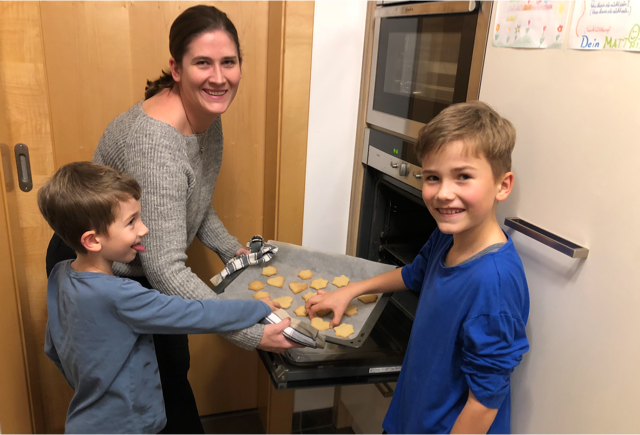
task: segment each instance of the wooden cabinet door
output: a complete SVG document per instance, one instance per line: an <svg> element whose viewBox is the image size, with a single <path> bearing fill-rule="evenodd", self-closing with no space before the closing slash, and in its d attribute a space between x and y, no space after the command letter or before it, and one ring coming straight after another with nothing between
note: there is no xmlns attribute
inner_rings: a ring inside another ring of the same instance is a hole
<svg viewBox="0 0 640 435"><path fill-rule="evenodd" d="M11 154L15 143L26 143L30 150L33 190L29 192L7 191L7 211L14 242L14 255L22 312L36 432L63 432L66 411L72 391L43 352L44 333L47 320L45 258L47 245L52 233L37 210L36 192L58 167L71 161L90 160L101 134L112 119L143 98L146 80L155 78L169 65L168 34L171 23L184 9L199 3L193 2L0 2L0 75L2 96L3 158L8 178L16 180L16 166ZM265 2L204 2L215 5L227 13L238 29L243 55L243 79L234 103L222 118L225 137L224 159L214 199L216 210L230 232L243 243L263 230L268 18L269 3ZM257 407L257 353L244 351L213 335L190 336L191 360L190 378L201 415ZM205 282L223 267L217 257L196 241L188 251L189 265Z"/></svg>

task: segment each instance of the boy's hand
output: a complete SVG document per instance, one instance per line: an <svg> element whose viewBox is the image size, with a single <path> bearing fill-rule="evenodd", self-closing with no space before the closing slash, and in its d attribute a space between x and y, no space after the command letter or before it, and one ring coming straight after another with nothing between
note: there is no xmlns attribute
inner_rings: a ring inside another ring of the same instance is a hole
<svg viewBox="0 0 640 435"><path fill-rule="evenodd" d="M274 324L265 325L262 339L257 347L262 350L277 353L282 353L286 350L292 348L301 348L302 346L287 339L283 334L284 329L290 326L291 319L287 318L278 323Z"/></svg>
<svg viewBox="0 0 640 435"><path fill-rule="evenodd" d="M279 303L275 302L269 297L260 299L259 300L266 303L271 308L272 312L274 312L281 308L281 306Z"/></svg>
<svg viewBox="0 0 640 435"><path fill-rule="evenodd" d="M305 307L308 313L310 319L313 319L315 312L326 309L330 309L335 314L330 324L330 328L339 325L345 310L354 296L355 285L347 285L346 287L330 292L318 290L317 295L312 297L306 302Z"/></svg>

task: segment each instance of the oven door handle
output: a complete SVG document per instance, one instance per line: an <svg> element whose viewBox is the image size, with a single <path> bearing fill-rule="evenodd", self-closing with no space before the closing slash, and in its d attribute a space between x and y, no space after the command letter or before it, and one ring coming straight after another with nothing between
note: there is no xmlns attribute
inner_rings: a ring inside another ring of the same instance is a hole
<svg viewBox="0 0 640 435"><path fill-rule="evenodd" d="M384 398L390 398L393 396L394 392L393 388L388 384L388 383L385 382L381 383L376 383L374 384Z"/></svg>

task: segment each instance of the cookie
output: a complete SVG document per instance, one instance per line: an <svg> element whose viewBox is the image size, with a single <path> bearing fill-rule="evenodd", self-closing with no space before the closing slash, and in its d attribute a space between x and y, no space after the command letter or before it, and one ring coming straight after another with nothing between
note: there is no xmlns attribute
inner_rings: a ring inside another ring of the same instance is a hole
<svg viewBox="0 0 640 435"><path fill-rule="evenodd" d="M260 281L254 281L250 283L249 282L248 288L251 290L256 291L264 289L264 283Z"/></svg>
<svg viewBox="0 0 640 435"><path fill-rule="evenodd" d="M269 297L269 293L267 292L258 291L255 295L254 293L254 299L258 299L267 298Z"/></svg>
<svg viewBox="0 0 640 435"><path fill-rule="evenodd" d="M368 295L363 295L358 297L357 299L364 303L371 303L376 301L378 297L378 295L372 294L366 294Z"/></svg>
<svg viewBox="0 0 640 435"><path fill-rule="evenodd" d="M297 294L307 289L308 285L304 283L293 282L289 284L289 288L293 291L294 294Z"/></svg>
<svg viewBox="0 0 640 435"><path fill-rule="evenodd" d="M273 301L279 303L282 309L288 309L291 305L293 298L289 296L285 296L273 300Z"/></svg>
<svg viewBox="0 0 640 435"><path fill-rule="evenodd" d="M277 274L278 270L276 267L272 266L267 266L269 267L264 267L262 270L262 275L267 276L271 276Z"/></svg>
<svg viewBox="0 0 640 435"><path fill-rule="evenodd" d="M304 317L308 315L308 314L304 305L302 305L294 309L294 313L299 317Z"/></svg>
<svg viewBox="0 0 640 435"><path fill-rule="evenodd" d="M332 283L334 285L337 287L344 287L349 283L350 279L344 275L343 275L339 277L335 277Z"/></svg>
<svg viewBox="0 0 640 435"><path fill-rule="evenodd" d="M310 292L302 296L305 301L305 302L309 300L308 299L316 295L318 293L314 292Z"/></svg>
<svg viewBox="0 0 640 435"><path fill-rule="evenodd" d="M325 280L321 278L318 278L318 279L311 281L310 287L317 290L326 288L327 284L328 284L328 280Z"/></svg>
<svg viewBox="0 0 640 435"><path fill-rule="evenodd" d="M285 278L282 276L277 276L267 280L267 284L268 284L275 287L282 288L285 281Z"/></svg>
<svg viewBox="0 0 640 435"><path fill-rule="evenodd" d="M356 306L350 304L346 309L344 312L344 315L349 316L349 317L357 314L358 312L358 310Z"/></svg>
<svg viewBox="0 0 640 435"><path fill-rule="evenodd" d="M335 332L336 337L340 337L347 338L354 333L354 329L352 325L348 324L342 324L338 326L333 328Z"/></svg>
<svg viewBox="0 0 640 435"><path fill-rule="evenodd" d="M330 309L326 309L315 312L315 315L320 316L325 316L332 312Z"/></svg>
<svg viewBox="0 0 640 435"><path fill-rule="evenodd" d="M330 326L330 322L324 321L320 318L318 317L314 317L311 321L311 326L312 326L317 329L317 330L322 331L328 330Z"/></svg>
<svg viewBox="0 0 640 435"><path fill-rule="evenodd" d="M303 270L299 272L297 276L304 280L309 279L313 276L313 272L312 272L309 270Z"/></svg>

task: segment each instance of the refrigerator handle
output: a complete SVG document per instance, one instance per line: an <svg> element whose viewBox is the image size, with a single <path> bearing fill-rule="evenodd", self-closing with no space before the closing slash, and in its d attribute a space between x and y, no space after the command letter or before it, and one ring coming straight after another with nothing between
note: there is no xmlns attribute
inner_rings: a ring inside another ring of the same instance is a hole
<svg viewBox="0 0 640 435"><path fill-rule="evenodd" d="M532 224L522 219L515 217L505 219L504 224L509 227L526 235L572 258L588 258L589 249L580 246Z"/></svg>

